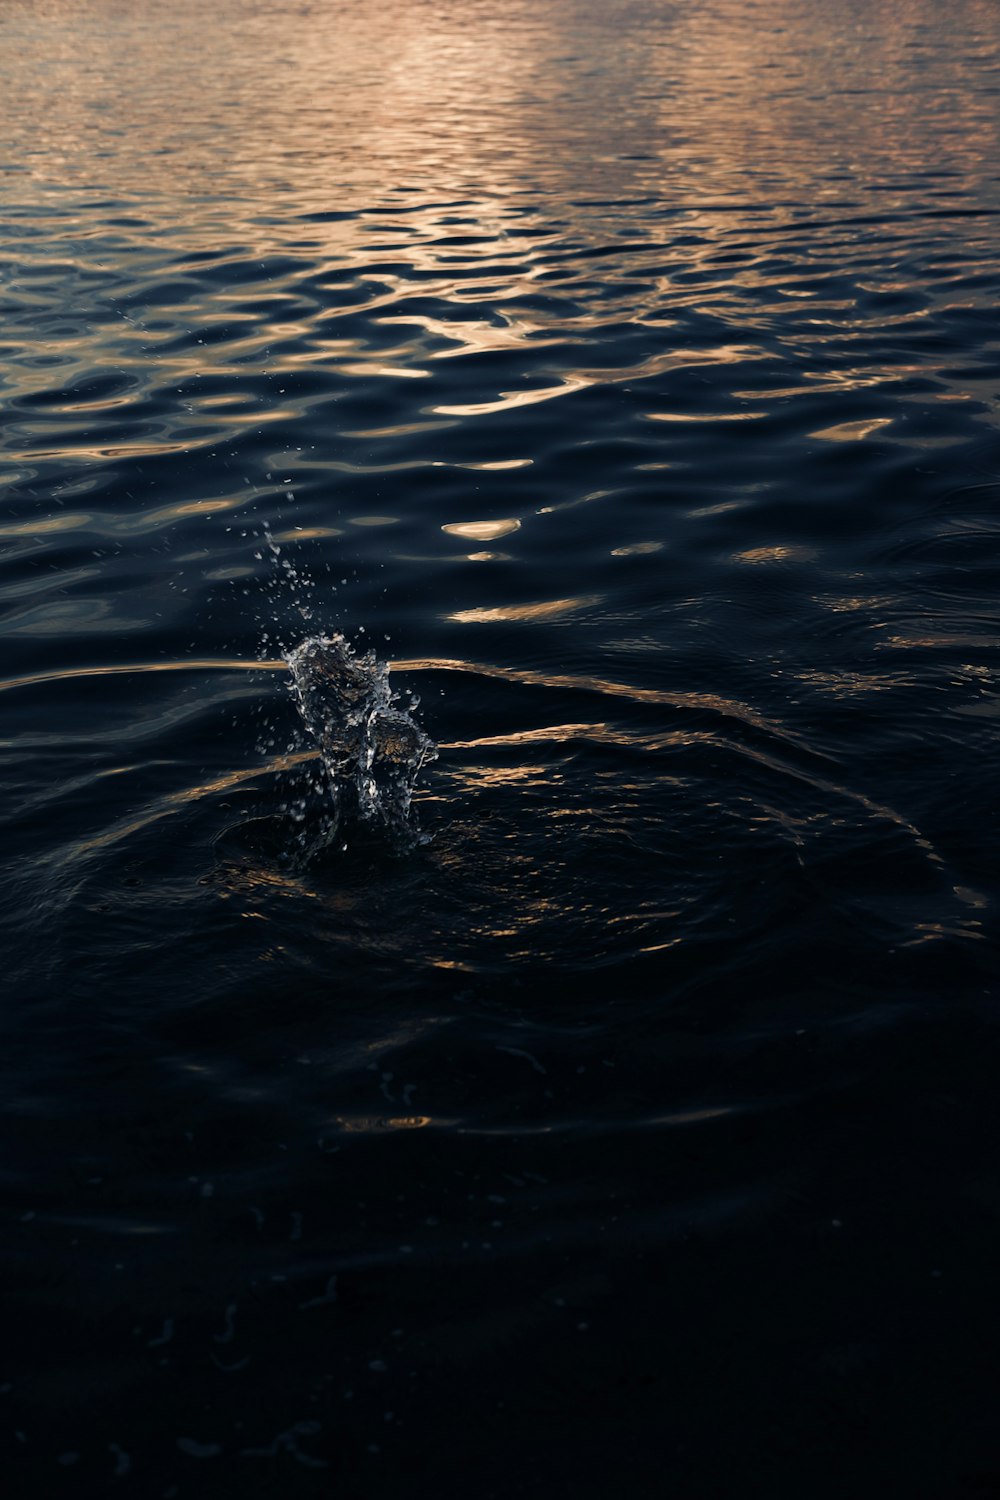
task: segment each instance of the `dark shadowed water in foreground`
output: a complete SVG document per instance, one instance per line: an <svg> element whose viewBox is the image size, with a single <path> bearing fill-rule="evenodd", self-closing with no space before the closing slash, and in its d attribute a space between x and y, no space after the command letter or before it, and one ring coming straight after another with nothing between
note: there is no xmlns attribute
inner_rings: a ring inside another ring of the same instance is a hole
<svg viewBox="0 0 1000 1500"><path fill-rule="evenodd" d="M0 687L3 1287L10 1303L0 1355L0 1462L5 1496L464 1498L1000 1496L996 1352L1000 622L1000 12L993 0L592 0L222 1L0 0Z"/></svg>

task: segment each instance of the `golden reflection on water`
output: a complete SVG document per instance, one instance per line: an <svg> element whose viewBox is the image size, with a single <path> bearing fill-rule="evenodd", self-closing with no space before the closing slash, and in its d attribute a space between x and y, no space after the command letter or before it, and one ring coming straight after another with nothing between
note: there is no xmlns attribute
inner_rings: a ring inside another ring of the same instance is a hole
<svg viewBox="0 0 1000 1500"><path fill-rule="evenodd" d="M743 412L722 412L701 414L691 413L650 412L645 414L647 420L668 423L686 424L691 423L729 423L761 420L764 414Z"/></svg>
<svg viewBox="0 0 1000 1500"><path fill-rule="evenodd" d="M45 4L0 9L6 53L15 60L8 110L12 145L39 180L112 181L186 206L218 241L227 220L218 200L280 180L299 211L328 211L332 189L382 197L382 186L424 182L498 203L478 228L477 254L517 257L519 246L506 238L502 200L529 176L577 194L584 183L617 186L672 180L701 194L744 194L747 182L785 199L814 174L818 142L832 164L881 160L889 171L933 160L988 164L996 155L996 115L968 88L957 55L945 87L926 97L920 90L921 54L943 23L935 0L901 0L865 13L833 4L810 8L808 47L786 2L668 7L640 1L622 6L613 49L603 49L601 70L587 69L587 47L608 21L598 3L544 6L513 0L498 11L469 3L445 7L421 0L402 6L378 0L364 6L255 8L220 0L207 26L200 0L177 0L167 7L115 7L113 44L101 0L45 0ZM969 45L992 37L992 0L963 0L958 9ZM333 215L308 227L332 260L352 247L352 225ZM459 243L434 253L435 265L465 248ZM843 188L833 181L817 190L835 197ZM862 89L865 107L851 107L852 92Z"/></svg>
<svg viewBox="0 0 1000 1500"><path fill-rule="evenodd" d="M434 1123L432 1117L420 1115L408 1116L338 1116L335 1123L344 1134L380 1134L394 1131L423 1129Z"/></svg>
<svg viewBox="0 0 1000 1500"><path fill-rule="evenodd" d="M432 409L439 414L472 417L477 417L534 405L584 389L592 383L582 376L568 377L556 385L532 390L502 392L499 398L490 401L471 403L437 405Z"/></svg>
<svg viewBox="0 0 1000 1500"><path fill-rule="evenodd" d="M814 560L817 555L817 550L802 546L776 544L748 549L734 554L732 560L743 565L758 565L785 562L805 562Z"/></svg>
<svg viewBox="0 0 1000 1500"><path fill-rule="evenodd" d="M876 432L892 424L892 418L872 418L848 422L817 430L809 435L833 442L861 441Z"/></svg>
<svg viewBox="0 0 1000 1500"><path fill-rule="evenodd" d="M442 524L441 530L445 533L476 541L492 541L519 530L522 522L514 517L502 520L453 523Z"/></svg>
<svg viewBox="0 0 1000 1500"><path fill-rule="evenodd" d="M522 468L530 466L534 461L529 458L514 458L516 459L501 460L486 462L469 462L461 463L454 460L451 465L447 465L442 461L438 461L439 466L453 466L475 471L491 472Z"/></svg>
<svg viewBox="0 0 1000 1500"><path fill-rule="evenodd" d="M910 680L900 674L880 674L856 671L808 669L796 673L798 680L828 695L834 699L847 702L864 695L890 692L908 684Z"/></svg>
<svg viewBox="0 0 1000 1500"><path fill-rule="evenodd" d="M464 624L507 622L529 622L547 619L560 618L600 602L598 596L581 596L524 604L465 609L448 614L446 618L451 621Z"/></svg>
<svg viewBox="0 0 1000 1500"><path fill-rule="evenodd" d="M581 37L607 24L598 3L543 7L516 0L496 12L480 6L368 5L251 11L231 0L214 5L211 27L196 0L176 0L150 24L144 5L116 11L112 34L94 7L71 0L49 0L41 7L0 7L0 27L15 66L18 108L6 131L34 146L20 156L35 174L89 182L100 176L175 199L190 220L211 208L192 201L192 184L204 180L218 196L282 177L298 211L330 209L330 186L370 192L381 184L428 183L496 201L496 213L481 216L475 253L516 259L519 246L505 237L504 198L530 175L581 196L596 185L672 180L711 193L741 193L756 179L774 195L789 196L813 169L819 141L832 165L877 159L898 167L933 158L991 161L997 144L996 117L965 89L960 61L952 69L951 88L926 100L919 90L920 48L943 21L935 0L899 0L863 15L837 4L814 8L806 47L790 0L749 7L733 1L712 6L627 5L598 75L583 73ZM334 261L352 248L350 222L330 216L308 227ZM989 0L964 0L958 8L969 38L990 37L995 13ZM875 76L881 87L852 109L852 87L869 86ZM436 267L464 248L445 244L429 254ZM463 328L466 340L491 334L480 322ZM224 155L215 148L220 132L232 145ZM831 182L818 190L835 197L843 188ZM93 106L114 98L112 115ZM81 68L86 58L99 58L99 69Z"/></svg>

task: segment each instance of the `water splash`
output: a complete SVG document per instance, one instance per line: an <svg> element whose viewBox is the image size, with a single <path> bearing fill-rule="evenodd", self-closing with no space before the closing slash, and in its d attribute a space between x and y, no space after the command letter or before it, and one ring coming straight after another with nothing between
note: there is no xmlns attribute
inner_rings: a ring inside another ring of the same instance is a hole
<svg viewBox="0 0 1000 1500"><path fill-rule="evenodd" d="M437 747L414 721L389 687L389 663L379 661L372 650L359 655L341 633L305 639L286 657L291 671L291 689L303 722L320 753L328 784L324 844L341 835L346 825L356 820L380 830L397 850L407 850L424 841L411 807L416 781L423 766L437 756ZM415 709L419 700L412 698L408 708Z"/></svg>

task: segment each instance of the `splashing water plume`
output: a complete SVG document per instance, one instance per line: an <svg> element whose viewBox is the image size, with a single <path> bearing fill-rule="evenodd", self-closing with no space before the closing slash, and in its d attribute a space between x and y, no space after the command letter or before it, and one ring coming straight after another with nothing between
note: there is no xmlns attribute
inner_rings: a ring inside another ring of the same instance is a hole
<svg viewBox="0 0 1000 1500"><path fill-rule="evenodd" d="M357 654L342 634L307 638L286 657L291 671L291 689L307 732L317 745L329 785L328 827L323 843L328 843L354 819L380 830L397 851L404 852L426 840L417 827L411 806L416 780L424 764L437 757L437 748L403 708L389 686L389 665L377 659L373 651Z"/></svg>

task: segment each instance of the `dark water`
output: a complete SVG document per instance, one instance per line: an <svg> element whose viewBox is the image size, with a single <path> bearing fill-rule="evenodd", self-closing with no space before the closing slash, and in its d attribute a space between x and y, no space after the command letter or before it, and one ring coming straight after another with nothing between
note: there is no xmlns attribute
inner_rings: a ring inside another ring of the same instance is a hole
<svg viewBox="0 0 1000 1500"><path fill-rule="evenodd" d="M10 1304L0 1359L0 1451L5 1495L656 1497L1000 1495L995 1294L1000 1218L996 908L1000 693L1000 12L993 0L555 0L311 3L0 0L0 558L3 1003L3 1285ZM284 656L306 638L339 633L391 663L396 706L440 746L414 802L424 842L344 810L334 838L316 747L292 700Z"/></svg>

